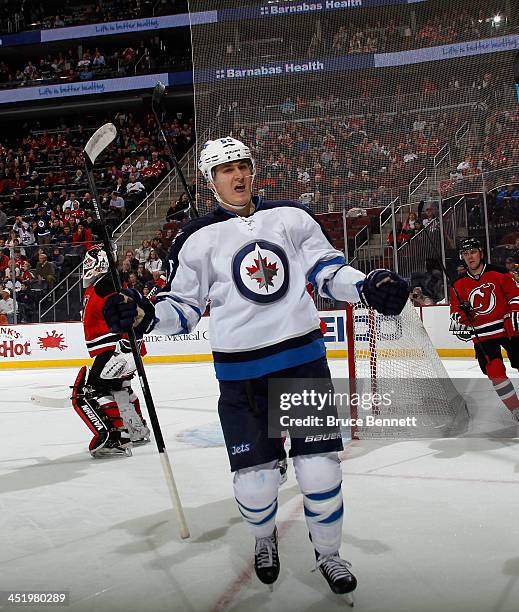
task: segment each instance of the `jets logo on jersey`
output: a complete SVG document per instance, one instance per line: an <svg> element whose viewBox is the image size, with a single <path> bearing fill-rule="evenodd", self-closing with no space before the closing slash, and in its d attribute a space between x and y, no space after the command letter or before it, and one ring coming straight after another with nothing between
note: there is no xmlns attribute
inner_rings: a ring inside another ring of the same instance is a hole
<svg viewBox="0 0 519 612"><path fill-rule="evenodd" d="M238 290L243 297L258 304L266 304L274 302L280 299L286 294L289 284L289 270L288 259L283 249L278 245L264 241L254 241L241 248L233 258L232 267L233 279Z"/></svg>
<svg viewBox="0 0 519 612"><path fill-rule="evenodd" d="M475 288L469 295L469 301L476 315L484 315L493 311L496 305L495 288L494 283L486 283Z"/></svg>

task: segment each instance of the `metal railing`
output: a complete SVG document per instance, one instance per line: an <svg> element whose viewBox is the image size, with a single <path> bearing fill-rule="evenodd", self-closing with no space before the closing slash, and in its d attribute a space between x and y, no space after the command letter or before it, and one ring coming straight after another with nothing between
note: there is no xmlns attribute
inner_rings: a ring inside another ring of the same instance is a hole
<svg viewBox="0 0 519 612"><path fill-rule="evenodd" d="M240 123L263 121L273 122L278 121L310 119L323 116L360 115L381 113L426 112L448 107L469 106L479 102L481 98L481 92L471 87L467 87L456 90L444 90L394 96L384 96L369 98L359 98L343 100L320 100L295 110L289 113L283 111L280 104L274 104L258 107L237 108L233 110L233 118Z"/></svg>
<svg viewBox="0 0 519 612"><path fill-rule="evenodd" d="M428 178L427 173L427 169L424 167L410 182L408 186L408 199L409 203L412 199L412 196L419 190L421 186L425 184Z"/></svg>
<svg viewBox="0 0 519 612"><path fill-rule="evenodd" d="M437 260L440 256L445 264L446 259L445 252L446 248L455 248L456 236L460 233L465 233L467 229L467 219L463 196L442 212L440 218L436 219L398 247L397 255L398 265L398 273L409 281L413 273L426 272L427 259ZM443 283L446 284L446 278Z"/></svg>
<svg viewBox="0 0 519 612"><path fill-rule="evenodd" d="M470 126L469 122L465 121L455 133L454 138L455 145L459 148L462 144L463 142L470 130Z"/></svg>
<svg viewBox="0 0 519 612"><path fill-rule="evenodd" d="M142 234L147 228L142 222L148 223L157 219L160 212L159 207L166 202L168 206L172 201L173 197L184 191L182 183L175 169L173 169L141 203L120 225L115 228L113 233L116 242L125 248L135 246L135 237L138 233ZM197 167L196 162L196 147L193 145L185 155L180 162L181 167L187 180L196 174ZM165 213L163 221L165 222Z"/></svg>
<svg viewBox="0 0 519 612"><path fill-rule="evenodd" d="M70 314L70 301L71 293L77 286L79 290L79 302L82 303L83 295L83 287L81 282L82 276L81 272L82 266L82 261L63 279L53 287L53 289L40 299L38 305L38 321L42 322L43 318L52 311L53 315L52 321L56 322L56 308L60 303L65 302L66 306L66 312ZM43 305L51 299L51 305L47 307ZM61 289L63 292L60 296L56 297Z"/></svg>

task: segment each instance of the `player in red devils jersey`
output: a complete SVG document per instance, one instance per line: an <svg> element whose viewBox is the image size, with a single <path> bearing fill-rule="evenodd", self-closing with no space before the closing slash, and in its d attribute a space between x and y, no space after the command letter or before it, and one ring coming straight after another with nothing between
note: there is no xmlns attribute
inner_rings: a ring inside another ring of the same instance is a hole
<svg viewBox="0 0 519 612"><path fill-rule="evenodd" d="M460 257L466 268L467 274L455 280L450 294L451 318L457 323L467 326L472 333L477 358L482 371L488 376L501 400L510 411L514 419L519 421L519 400L510 379L506 375L506 369L502 358L501 347L505 350L513 368L519 369L519 286L513 275L505 269L485 263L481 242L474 238L470 238L463 241L460 247ZM473 334L476 330L478 338Z"/></svg>
<svg viewBox="0 0 519 612"><path fill-rule="evenodd" d="M103 309L107 298L115 292L113 282L109 270L107 254L98 244L87 252L83 265L83 284L85 288L83 319L84 334L88 351L94 361L89 371L85 365L80 369L73 387L72 403L76 411L94 435L89 446L89 450L93 457L118 454L131 455L132 444L149 442L150 432L142 416L138 398L131 388L130 381L136 370L130 346L126 335L111 332L105 320ZM141 353L146 352L142 344Z"/></svg>

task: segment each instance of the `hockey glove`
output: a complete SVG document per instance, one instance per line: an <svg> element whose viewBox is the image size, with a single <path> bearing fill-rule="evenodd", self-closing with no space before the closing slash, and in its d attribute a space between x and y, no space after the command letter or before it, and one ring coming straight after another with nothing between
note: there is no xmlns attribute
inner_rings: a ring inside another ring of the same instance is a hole
<svg viewBox="0 0 519 612"><path fill-rule="evenodd" d="M107 300L103 308L103 314L107 324L113 333L124 333L129 331L133 326L137 338L141 338L152 330L156 322L155 311L155 307L148 299L144 297L135 289L124 289L119 293L113 294Z"/></svg>
<svg viewBox="0 0 519 612"><path fill-rule="evenodd" d="M474 316L474 312L469 302L463 302L459 304L460 310L451 314L451 319L456 323L460 325L467 326L471 326Z"/></svg>
<svg viewBox="0 0 519 612"><path fill-rule="evenodd" d="M468 319L464 313L460 312L453 312L450 316L451 321L457 326L460 327L467 327L468 323Z"/></svg>
<svg viewBox="0 0 519 612"><path fill-rule="evenodd" d="M364 280L357 284L361 301L366 305L372 307L380 313L384 315L399 315L408 301L409 293L409 288L407 282L397 274L389 270L383 269L377 269L370 272Z"/></svg>
<svg viewBox="0 0 519 612"><path fill-rule="evenodd" d="M519 311L513 311L513 312L506 314L504 318L504 327L508 337L511 338L519 335Z"/></svg>

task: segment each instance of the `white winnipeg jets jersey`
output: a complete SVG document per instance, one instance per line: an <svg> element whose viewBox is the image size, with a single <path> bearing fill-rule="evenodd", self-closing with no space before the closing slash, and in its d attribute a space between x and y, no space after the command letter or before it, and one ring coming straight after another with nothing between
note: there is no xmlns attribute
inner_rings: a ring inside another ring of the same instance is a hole
<svg viewBox="0 0 519 612"><path fill-rule="evenodd" d="M157 295L156 304L157 323L152 333L159 334L188 333L196 326L208 303L210 307L210 337L217 377L223 380L239 380L255 378L318 359L326 354L318 314L306 287L309 281L324 297L353 302L360 300L357 285L365 278L362 273L346 264L343 253L333 248L321 227L307 208L295 202L285 201L270 201L254 198L255 212L248 217L240 217L220 207L210 214L188 223L172 244L169 256L168 282L164 290Z"/></svg>

